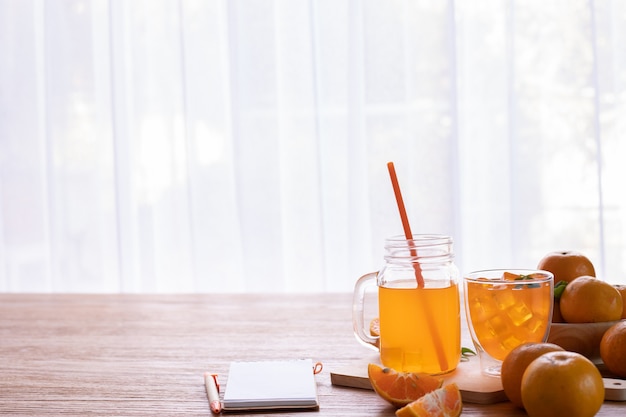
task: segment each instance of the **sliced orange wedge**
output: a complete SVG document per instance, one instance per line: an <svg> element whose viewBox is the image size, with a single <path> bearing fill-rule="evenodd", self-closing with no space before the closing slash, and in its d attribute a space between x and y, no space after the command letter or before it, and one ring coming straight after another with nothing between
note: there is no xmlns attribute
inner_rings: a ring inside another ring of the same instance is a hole
<svg viewBox="0 0 626 417"><path fill-rule="evenodd" d="M506 280L513 281L518 280L522 277L518 274L516 274L506 271L504 272L503 273L503 279Z"/></svg>
<svg viewBox="0 0 626 417"><path fill-rule="evenodd" d="M396 411L396 417L460 417L463 408L461 394L459 388L454 382L443 387L426 394L419 399Z"/></svg>
<svg viewBox="0 0 626 417"><path fill-rule="evenodd" d="M430 375L423 373L398 372L390 368L384 368L376 364L370 363L368 366L368 375L371 385L378 395L396 407L402 407L420 398L426 394L442 386L443 380Z"/></svg>

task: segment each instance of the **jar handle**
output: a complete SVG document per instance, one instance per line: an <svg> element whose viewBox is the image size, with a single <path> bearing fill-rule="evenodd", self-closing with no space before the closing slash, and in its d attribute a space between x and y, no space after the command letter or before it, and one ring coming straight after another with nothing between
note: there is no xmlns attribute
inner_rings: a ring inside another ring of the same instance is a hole
<svg viewBox="0 0 626 417"><path fill-rule="evenodd" d="M364 301L366 289L376 285L377 272L371 272L360 277L356 282L353 297L352 320L354 333L358 341L365 345L378 351L379 337L369 334L369 327L367 332L365 331L364 314Z"/></svg>

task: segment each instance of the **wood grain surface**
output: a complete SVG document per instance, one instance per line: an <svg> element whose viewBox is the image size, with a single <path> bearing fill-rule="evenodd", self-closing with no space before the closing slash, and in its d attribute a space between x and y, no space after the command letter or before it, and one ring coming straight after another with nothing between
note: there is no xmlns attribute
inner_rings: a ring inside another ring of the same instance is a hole
<svg viewBox="0 0 626 417"><path fill-rule="evenodd" d="M228 365L234 360L257 360L281 358L309 358L324 363L324 370L317 377L321 409L310 414L325 416L394 416L394 410L371 391L331 386L330 371L351 364L372 352L358 343L352 334L351 315L351 294L295 295L291 294L183 295L118 295L0 294L0 416L209 416L210 412L203 384L203 372L208 371L219 372L221 385L226 386ZM505 402L491 405L465 404L463 416L525 416L524 412ZM626 414L626 403L605 402L598 416L620 416ZM271 415L305 415L300 413L271 413ZM472 346L467 339L463 345Z"/></svg>

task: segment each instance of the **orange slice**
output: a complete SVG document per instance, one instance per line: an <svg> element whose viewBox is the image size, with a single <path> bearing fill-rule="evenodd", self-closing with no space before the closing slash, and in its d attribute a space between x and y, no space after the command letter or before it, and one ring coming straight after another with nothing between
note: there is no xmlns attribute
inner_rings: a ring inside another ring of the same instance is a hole
<svg viewBox="0 0 626 417"><path fill-rule="evenodd" d="M462 409L462 398L458 387L454 382L443 387L426 394L419 399L396 411L396 417L457 417L461 415Z"/></svg>
<svg viewBox="0 0 626 417"><path fill-rule="evenodd" d="M380 322L379 318L374 318L370 323L369 329L372 336L380 336Z"/></svg>
<svg viewBox="0 0 626 417"><path fill-rule="evenodd" d="M506 280L513 281L518 280L522 277L518 274L516 274L506 271L504 272L503 273L503 279Z"/></svg>
<svg viewBox="0 0 626 417"><path fill-rule="evenodd" d="M540 273L531 273L526 275L516 274L508 271L504 271L502 277L504 280L511 281L525 280L534 279L540 279L545 277L545 275Z"/></svg>
<svg viewBox="0 0 626 417"><path fill-rule="evenodd" d="M376 364L370 363L368 366L368 375L371 385L378 395L396 407L402 407L420 398L426 394L442 386L443 380L430 375L423 373L398 372L390 368L384 368Z"/></svg>

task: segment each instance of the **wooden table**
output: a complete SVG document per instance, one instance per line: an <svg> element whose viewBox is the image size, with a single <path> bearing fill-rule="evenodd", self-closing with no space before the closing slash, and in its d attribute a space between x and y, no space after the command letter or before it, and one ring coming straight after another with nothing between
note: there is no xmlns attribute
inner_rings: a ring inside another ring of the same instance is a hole
<svg viewBox="0 0 626 417"><path fill-rule="evenodd" d="M0 416L210 416L202 375L207 370L220 373L222 384L227 384L228 364L234 360L257 360L281 358L310 358L324 363L324 370L317 377L321 409L309 415L330 416L393 416L393 409L371 391L332 386L330 382L330 371L347 365L372 352L356 342L351 329L351 294L285 295L60 295L0 294ZM465 404L463 416L522 416L527 415L507 402L488 406ZM626 415L626 403L605 402L598 416ZM310 413L291 413L303 416Z"/></svg>

